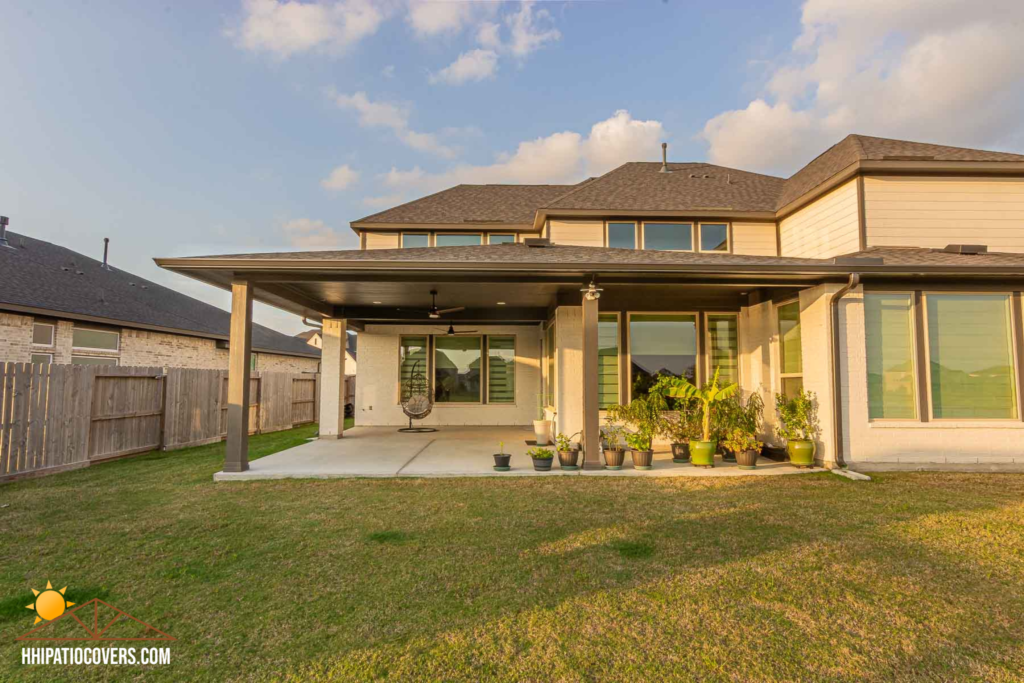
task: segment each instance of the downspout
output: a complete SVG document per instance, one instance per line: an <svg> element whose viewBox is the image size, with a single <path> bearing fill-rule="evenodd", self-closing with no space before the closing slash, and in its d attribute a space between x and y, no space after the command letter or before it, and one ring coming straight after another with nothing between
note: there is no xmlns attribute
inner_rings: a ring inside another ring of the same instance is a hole
<svg viewBox="0 0 1024 683"><path fill-rule="evenodd" d="M835 461L838 468L846 468L843 452L843 433L842 418L840 408L841 378L839 358L840 352L840 341L837 332L839 323L838 306L839 302L849 291L860 283L860 273L851 273L847 284L837 291L830 301L831 306L829 331L831 344L831 361L833 378L832 405L833 429L833 435L835 446Z"/></svg>

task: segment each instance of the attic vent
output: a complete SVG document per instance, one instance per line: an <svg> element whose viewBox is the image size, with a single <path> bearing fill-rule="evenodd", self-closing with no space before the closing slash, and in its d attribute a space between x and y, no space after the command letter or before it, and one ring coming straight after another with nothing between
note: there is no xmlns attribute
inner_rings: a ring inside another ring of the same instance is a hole
<svg viewBox="0 0 1024 683"><path fill-rule="evenodd" d="M944 252L971 255L987 253L988 249L987 245L969 244L949 244L942 251Z"/></svg>
<svg viewBox="0 0 1024 683"><path fill-rule="evenodd" d="M525 238L524 243L527 247L534 248L546 248L552 246L551 241L545 238Z"/></svg>

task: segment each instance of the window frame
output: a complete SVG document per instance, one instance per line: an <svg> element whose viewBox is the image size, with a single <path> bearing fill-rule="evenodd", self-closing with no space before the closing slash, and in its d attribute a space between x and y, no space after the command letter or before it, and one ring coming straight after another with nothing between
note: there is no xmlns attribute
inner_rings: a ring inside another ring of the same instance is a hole
<svg viewBox="0 0 1024 683"><path fill-rule="evenodd" d="M641 244L639 232L639 228L640 222L635 220L604 220L604 245L606 248L610 248L610 239L609 228L611 223L622 224L626 224L630 223L633 225L634 235L634 243L633 250L637 250L639 245Z"/></svg>
<svg viewBox="0 0 1024 683"><path fill-rule="evenodd" d="M1009 423L1020 422L1022 418L1020 377L1020 371L1016 349L1020 343L1014 321L1014 290L949 290L921 289L921 313L924 354L924 363L927 395L928 418L930 422L945 423ZM928 295L945 296L961 296L994 295L1006 297L1009 329L1009 353L1014 383L1014 416L1007 418L987 418L975 417L937 418L934 413L931 365L931 345L928 336ZM917 421L921 421L919 416Z"/></svg>
<svg viewBox="0 0 1024 683"><path fill-rule="evenodd" d="M428 333L420 334L409 334L398 334L398 342L396 364L396 405L401 405L402 401L402 341L404 338L419 337L424 337L426 341L427 380L429 396L433 397L432 346L431 341L432 335Z"/></svg>
<svg viewBox="0 0 1024 683"><path fill-rule="evenodd" d="M119 366L120 357L114 356L95 355L85 354L71 354L71 364L75 366L74 359L79 358L89 358L107 361L115 361L112 363L88 364L91 365L110 365L115 367Z"/></svg>
<svg viewBox="0 0 1024 683"><path fill-rule="evenodd" d="M697 253L696 228L697 222L690 220L653 220L651 221L642 221L640 248L642 250L647 250L646 241L646 232L648 224L663 225L690 225L691 249L657 249L657 251L666 251L682 253Z"/></svg>
<svg viewBox="0 0 1024 683"><path fill-rule="evenodd" d="M40 347L51 347L55 346L56 324L54 323L33 321L33 330L31 346ZM35 335L35 328L38 326L50 327L50 341L46 343L38 343L34 341Z"/></svg>
<svg viewBox="0 0 1024 683"><path fill-rule="evenodd" d="M557 401L557 374L558 362L555 352L557 348L556 337L557 333L556 320L554 316L542 326L542 401L544 408L554 411ZM550 329L552 342L548 343L548 335ZM551 355L550 368L548 362L549 351ZM551 401L546 400L550 397Z"/></svg>
<svg viewBox="0 0 1024 683"><path fill-rule="evenodd" d="M485 334L459 334L454 338L480 338L481 371L480 387L478 393L478 400L474 402L469 401L451 402L441 402L436 400L436 362L437 344L428 340L428 346L431 356L427 363L431 366L430 386L433 407L445 407L452 406L457 407L487 405L484 399L485 394L489 393L489 387L485 390L487 372L485 350ZM429 338L440 337L446 337L446 335L428 335ZM495 404L499 405L510 405L508 404Z"/></svg>
<svg viewBox="0 0 1024 683"><path fill-rule="evenodd" d="M406 235L415 236L425 236L427 239L427 243L426 247L432 246L432 238L430 232L416 231L400 231L399 246L400 249L415 248L425 248L423 247L406 247L404 244L404 239Z"/></svg>
<svg viewBox="0 0 1024 683"><path fill-rule="evenodd" d="M508 236L512 237L512 243L518 243L518 235L514 232L489 232L486 236L486 240L485 244L489 245L496 244L491 242L491 238L494 236ZM497 336L503 336L501 335L494 335Z"/></svg>
<svg viewBox="0 0 1024 683"><path fill-rule="evenodd" d="M89 327L80 327L76 325L72 330L72 351L91 351L114 354L120 352L121 348L120 349L121 332L106 329ZM115 349L107 349L94 347L74 346L74 332L77 330L90 331L111 334L115 335L117 342ZM89 354L77 354L86 356Z"/></svg>
<svg viewBox="0 0 1024 683"><path fill-rule="evenodd" d="M50 352L44 353L30 353L30 364L34 365L38 364L43 365L49 365L53 364L54 353ZM46 356L48 360L44 363L38 363L31 359L38 356Z"/></svg>
<svg viewBox="0 0 1024 683"><path fill-rule="evenodd" d="M776 340L774 356L776 370L774 374L777 381L776 393L784 394L784 379L800 378L802 388L804 376L802 358L803 337L802 330L802 315L799 322L801 329L801 373L783 373L783 350L782 333L779 324L778 309L795 303L798 308L798 316L803 312L799 310L800 302L799 296L779 302L773 304L773 323Z"/></svg>
<svg viewBox="0 0 1024 683"><path fill-rule="evenodd" d="M482 365L484 369L482 380L485 387L482 392L485 396L485 404L503 407L515 407L518 403L518 339L515 333L509 334L484 334L484 344ZM506 338L511 338L513 358L512 365L513 373L513 389L511 402L493 402L491 395L490 366L491 337Z"/></svg>
<svg viewBox="0 0 1024 683"><path fill-rule="evenodd" d="M733 236L732 223L729 221L712 221L698 221L696 231L694 243L695 251L702 253L721 254L732 253L733 247ZM702 229L704 225L724 225L726 230L726 248L724 251L714 250L709 250L705 251L701 246Z"/></svg>
<svg viewBox="0 0 1024 683"><path fill-rule="evenodd" d="M730 316L736 319L736 347L737 373L736 382L739 386L743 387L743 371L741 359L742 335L739 319L740 313L736 311L703 310L704 357L703 364L704 370L703 382L710 381L714 371L712 366L711 337L709 322L709 316Z"/></svg>
<svg viewBox="0 0 1024 683"><path fill-rule="evenodd" d="M652 311L640 310L638 311L627 311L626 316L627 368L628 384L626 388L626 395L627 401L633 401L632 390L633 383L632 364L632 339L631 320L634 315L669 315L694 316L695 334L694 338L695 346L695 385L699 387L704 379L700 376L702 363L701 356L701 333L700 329L701 323L701 311Z"/></svg>
<svg viewBox="0 0 1024 683"><path fill-rule="evenodd" d="M607 311L603 313L599 312L598 321L600 325L600 315L614 315L616 319L616 383L617 387L615 404L621 403L623 390L622 383L622 376L624 356L622 345L622 311ZM605 412L607 408L599 408L599 412ZM597 386L601 387L599 381ZM600 391L599 393L599 403L600 401Z"/></svg>
<svg viewBox="0 0 1024 683"><path fill-rule="evenodd" d="M464 236L477 236L481 239L479 245L461 245L464 246L479 246L485 244L485 233L481 231L468 232L452 231L433 232L433 244L430 246L439 246L437 243L437 238L441 236L451 235Z"/></svg>
<svg viewBox="0 0 1024 683"><path fill-rule="evenodd" d="M927 337L922 341L918 338L922 331L918 329L918 299L915 295L915 290L881 289L872 289L863 291L862 308L868 296L877 294L884 295L906 295L910 298L909 321L911 332L913 380L915 393L914 402L915 417L911 418L871 418L870 413L870 394L868 364L866 311L864 315L864 358L865 366L864 389L867 403L865 407L868 423L915 423L924 422L921 415L922 397L917 395L920 391L920 381L921 361L919 349L924 348L927 357ZM931 415L930 385L927 396L929 419ZM922 298L922 316L924 307Z"/></svg>

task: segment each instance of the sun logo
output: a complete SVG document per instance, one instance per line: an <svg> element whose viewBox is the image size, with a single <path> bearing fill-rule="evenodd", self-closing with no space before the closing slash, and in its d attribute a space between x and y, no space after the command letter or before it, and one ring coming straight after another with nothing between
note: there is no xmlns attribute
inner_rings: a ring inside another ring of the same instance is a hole
<svg viewBox="0 0 1024 683"><path fill-rule="evenodd" d="M64 596L67 586L59 590L54 589L48 580L45 591L32 590L36 598L34 603L25 607L36 612L35 625L42 621L50 621L62 615L67 608L75 604L66 600Z"/></svg>

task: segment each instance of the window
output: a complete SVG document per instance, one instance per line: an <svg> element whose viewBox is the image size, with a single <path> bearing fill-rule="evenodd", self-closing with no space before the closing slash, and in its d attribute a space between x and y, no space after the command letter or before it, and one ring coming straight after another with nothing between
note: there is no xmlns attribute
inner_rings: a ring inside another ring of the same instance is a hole
<svg viewBox="0 0 1024 683"><path fill-rule="evenodd" d="M257 355L254 353L250 353L250 372L255 372L257 369Z"/></svg>
<svg viewBox="0 0 1024 683"><path fill-rule="evenodd" d="M118 359L111 357L98 357L77 355L73 355L70 362L74 365L91 365L114 366L118 366Z"/></svg>
<svg viewBox="0 0 1024 683"><path fill-rule="evenodd" d="M555 400L555 325L552 321L546 330L544 347L545 359L544 398L546 406L555 406Z"/></svg>
<svg viewBox="0 0 1024 683"><path fill-rule="evenodd" d="M511 404L515 402L515 336L489 336L487 340L488 356L488 377L487 381L488 389L488 402L496 404Z"/></svg>
<svg viewBox="0 0 1024 683"><path fill-rule="evenodd" d="M868 383L869 419L915 419L917 415L912 295L908 293L869 293L864 295L864 306Z"/></svg>
<svg viewBox="0 0 1024 683"><path fill-rule="evenodd" d="M708 378L712 377L716 367L719 371L719 380L721 386L739 382L738 343L738 317L734 314L708 314L706 318L709 361Z"/></svg>
<svg viewBox="0 0 1024 683"><path fill-rule="evenodd" d="M780 374L782 393L788 397L792 397L798 394L803 387L802 372L802 350L799 301L795 301L777 307L777 315L779 334L779 346Z"/></svg>
<svg viewBox="0 0 1024 683"><path fill-rule="evenodd" d="M607 246L613 248L636 249L636 224L631 222L609 222L607 228Z"/></svg>
<svg viewBox="0 0 1024 683"><path fill-rule="evenodd" d="M498 244L515 243L516 239L514 234L495 234L493 233L488 235L488 243L493 245Z"/></svg>
<svg viewBox="0 0 1024 683"><path fill-rule="evenodd" d="M435 403L481 403L481 337L455 336L439 336L434 338L434 353Z"/></svg>
<svg viewBox="0 0 1024 683"><path fill-rule="evenodd" d="M408 399L410 395L410 389L414 376L418 384L422 383L423 388L427 388L429 375L427 364L427 348L428 342L426 336L400 336L399 362L400 402Z"/></svg>
<svg viewBox="0 0 1024 683"><path fill-rule="evenodd" d="M644 223L643 238L643 248L649 250L660 250L693 251L693 223Z"/></svg>
<svg viewBox="0 0 1024 683"><path fill-rule="evenodd" d="M619 364L618 360L619 338L619 323L618 314L599 314L598 323L598 378L599 408L604 409L619 403Z"/></svg>
<svg viewBox="0 0 1024 683"><path fill-rule="evenodd" d="M646 395L656 380L657 376L667 374L685 378L696 384L697 345L696 340L696 316L691 314L631 314L629 320L629 345L631 369L631 398Z"/></svg>
<svg viewBox="0 0 1024 683"><path fill-rule="evenodd" d="M927 294L926 301L927 332L932 416L937 419L1013 419L1017 413L1010 308L1010 296L1003 294Z"/></svg>
<svg viewBox="0 0 1024 683"><path fill-rule="evenodd" d="M728 228L727 224L715 223L702 223L699 225L700 243L700 250L703 252L728 252Z"/></svg>
<svg viewBox="0 0 1024 683"><path fill-rule="evenodd" d="M435 246L441 247L448 246L474 246L482 244L482 236L479 234L437 234L435 237Z"/></svg>
<svg viewBox="0 0 1024 683"><path fill-rule="evenodd" d="M34 364L47 365L52 363L53 354L31 354L31 363Z"/></svg>
<svg viewBox="0 0 1024 683"><path fill-rule="evenodd" d="M429 246L429 238L428 234L413 234L403 233L401 237L401 248L421 248Z"/></svg>
<svg viewBox="0 0 1024 683"><path fill-rule="evenodd" d="M52 346L54 343L54 335L55 325L47 323L34 323L33 330L32 345Z"/></svg>
<svg viewBox="0 0 1024 683"><path fill-rule="evenodd" d="M77 349L87 349L117 351L119 347L119 333L115 332L75 327L73 331L72 346Z"/></svg>

